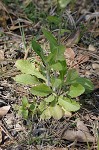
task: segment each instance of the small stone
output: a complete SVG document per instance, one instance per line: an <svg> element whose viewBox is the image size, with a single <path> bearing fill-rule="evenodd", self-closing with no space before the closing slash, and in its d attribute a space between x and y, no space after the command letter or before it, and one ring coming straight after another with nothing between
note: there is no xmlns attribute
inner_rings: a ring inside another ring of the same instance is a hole
<svg viewBox="0 0 99 150"><path fill-rule="evenodd" d="M95 69L99 69L99 64L95 63L93 65L92 63L92 68Z"/></svg>
<svg viewBox="0 0 99 150"><path fill-rule="evenodd" d="M90 44L88 48L89 51L93 51L93 52L97 49L92 45Z"/></svg>

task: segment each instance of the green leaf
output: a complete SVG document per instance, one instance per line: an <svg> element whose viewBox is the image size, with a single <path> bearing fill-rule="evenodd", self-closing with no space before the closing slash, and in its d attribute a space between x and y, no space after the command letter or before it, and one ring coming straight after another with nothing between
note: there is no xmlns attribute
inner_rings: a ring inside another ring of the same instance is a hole
<svg viewBox="0 0 99 150"><path fill-rule="evenodd" d="M71 31L67 29L61 29L60 31L62 36L63 35L65 34L63 33L67 33L71 34Z"/></svg>
<svg viewBox="0 0 99 150"><path fill-rule="evenodd" d="M52 93L52 92L51 88L44 84L40 84L40 85L35 86L31 88L30 92L34 95L39 96L43 96L41 97L46 96Z"/></svg>
<svg viewBox="0 0 99 150"><path fill-rule="evenodd" d="M41 101L39 106L38 107L41 112L43 112L47 107L47 105L45 101Z"/></svg>
<svg viewBox="0 0 99 150"><path fill-rule="evenodd" d="M51 95L44 99L44 101L46 101L48 103L54 101L55 97L54 95Z"/></svg>
<svg viewBox="0 0 99 150"><path fill-rule="evenodd" d="M61 71L63 68L60 62L58 62L50 66L53 70L57 71Z"/></svg>
<svg viewBox="0 0 99 150"><path fill-rule="evenodd" d="M72 0L59 0L59 4L61 8L65 8Z"/></svg>
<svg viewBox="0 0 99 150"><path fill-rule="evenodd" d="M57 88L62 84L62 80L57 78L54 78L54 81L52 86L54 87L52 88Z"/></svg>
<svg viewBox="0 0 99 150"><path fill-rule="evenodd" d="M75 70L77 69L69 69L67 73L66 84L70 84L75 83L75 81L79 76L77 71Z"/></svg>
<svg viewBox="0 0 99 150"><path fill-rule="evenodd" d="M35 103L35 105L32 103L29 108L30 111L34 112L36 105Z"/></svg>
<svg viewBox="0 0 99 150"><path fill-rule="evenodd" d="M65 109L67 111L73 111L74 112L80 109L80 107L79 103L74 100L70 99L69 98L60 96L58 100L59 105L63 107L63 109Z"/></svg>
<svg viewBox="0 0 99 150"><path fill-rule="evenodd" d="M78 77L80 78L77 78L76 82L80 84L85 88L85 92L87 93L92 91L93 89L94 91L94 86L92 82L88 79L83 77Z"/></svg>
<svg viewBox="0 0 99 150"><path fill-rule="evenodd" d="M24 96L22 99L22 105L23 107L27 107L29 104L27 98Z"/></svg>
<svg viewBox="0 0 99 150"><path fill-rule="evenodd" d="M50 107L47 108L47 109L43 111L43 112L40 116L40 117L42 120L46 119L50 119L51 117Z"/></svg>
<svg viewBox="0 0 99 150"><path fill-rule="evenodd" d="M64 55L64 53L66 48L62 45L56 46L54 46L50 44L51 49L50 47L51 52L48 56L47 60L48 58L47 62L48 60L61 61L66 61Z"/></svg>
<svg viewBox="0 0 99 150"><path fill-rule="evenodd" d="M28 118L28 110L24 109L23 109L21 113L23 118L26 119Z"/></svg>
<svg viewBox="0 0 99 150"><path fill-rule="evenodd" d="M44 80L45 82L46 80L46 79L35 67L35 65L28 60L17 60L15 64L16 67L23 73L30 74L36 76L36 77Z"/></svg>
<svg viewBox="0 0 99 150"><path fill-rule="evenodd" d="M60 74L59 77L64 83L64 77L66 74L67 70L67 66L66 61L60 61L60 62L62 66L63 67L61 71L59 71Z"/></svg>
<svg viewBox="0 0 99 150"><path fill-rule="evenodd" d="M46 62L50 65L54 64L55 62L56 51L54 51L54 52L49 54L47 57Z"/></svg>
<svg viewBox="0 0 99 150"><path fill-rule="evenodd" d="M53 53L54 53L54 50L57 54L57 48L58 46L53 43L50 42L50 52ZM55 54L55 56L56 56L56 55ZM56 60L56 59L55 58L55 60Z"/></svg>
<svg viewBox="0 0 99 150"><path fill-rule="evenodd" d="M57 60L64 61L65 60L66 62L64 55L64 53L66 49L66 47L62 45L60 45L56 47L57 54L56 59Z"/></svg>
<svg viewBox="0 0 99 150"><path fill-rule="evenodd" d="M26 85L29 85L40 84L40 83L35 76L32 76L28 74L19 74L21 75L16 75L13 79L18 83Z"/></svg>
<svg viewBox="0 0 99 150"><path fill-rule="evenodd" d="M62 118L63 114L64 114L62 108L58 105L53 106L55 107L50 107L50 112L52 117L53 115L53 118L58 120Z"/></svg>
<svg viewBox="0 0 99 150"><path fill-rule="evenodd" d="M50 23L53 23L57 25L61 22L60 21L59 17L55 16L48 16L47 19Z"/></svg>
<svg viewBox="0 0 99 150"><path fill-rule="evenodd" d="M34 40L32 40L32 47L34 51L38 54L44 63L45 63L44 59L45 57L43 51L43 50L39 44Z"/></svg>
<svg viewBox="0 0 99 150"><path fill-rule="evenodd" d="M58 45L57 41L53 35L52 34L52 33L43 28L42 30L44 35L51 44L52 42L52 44L57 46Z"/></svg>
<svg viewBox="0 0 99 150"><path fill-rule="evenodd" d="M80 84L76 83L70 86L70 90L68 94L70 96L73 98L79 96L85 92L85 88Z"/></svg>

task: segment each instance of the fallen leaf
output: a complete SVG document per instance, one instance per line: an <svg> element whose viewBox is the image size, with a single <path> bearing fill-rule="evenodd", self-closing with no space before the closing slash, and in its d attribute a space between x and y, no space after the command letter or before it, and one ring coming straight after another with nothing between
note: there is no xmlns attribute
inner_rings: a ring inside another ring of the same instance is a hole
<svg viewBox="0 0 99 150"><path fill-rule="evenodd" d="M69 141L75 141L77 138L77 131L71 130L69 130L69 129L65 131L62 137L62 139L65 139Z"/></svg>
<svg viewBox="0 0 99 150"><path fill-rule="evenodd" d="M79 55L78 56L76 59L79 65L80 64L81 64L88 61L89 60L89 56L81 54Z"/></svg>
<svg viewBox="0 0 99 150"><path fill-rule="evenodd" d="M69 129L64 132L62 139L66 139L70 141L75 141L76 140L80 142L95 142L95 138L91 135L88 129L83 122L84 121L77 120L77 127L78 131L70 130Z"/></svg>
<svg viewBox="0 0 99 150"><path fill-rule="evenodd" d="M70 67L74 64L75 54L72 48L66 48L65 53L64 51L64 56L66 60L67 65Z"/></svg>
<svg viewBox="0 0 99 150"><path fill-rule="evenodd" d="M74 60L75 56L75 54L72 48L66 48L65 52L64 53L65 58L68 59Z"/></svg>
<svg viewBox="0 0 99 150"><path fill-rule="evenodd" d="M0 107L0 118L1 118L5 115L6 115L10 108L10 105L6 106Z"/></svg>
<svg viewBox="0 0 99 150"><path fill-rule="evenodd" d="M81 122L78 118L77 122L77 126L78 132L77 130L77 135L81 142L95 142L95 138L90 134L89 130L83 122L82 120Z"/></svg>

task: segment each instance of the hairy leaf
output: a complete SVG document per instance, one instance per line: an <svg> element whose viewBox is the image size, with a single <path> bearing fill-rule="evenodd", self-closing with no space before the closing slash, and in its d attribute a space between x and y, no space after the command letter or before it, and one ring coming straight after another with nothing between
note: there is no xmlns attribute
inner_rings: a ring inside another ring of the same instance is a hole
<svg viewBox="0 0 99 150"><path fill-rule="evenodd" d="M44 99L44 101L48 103L54 101L55 97L54 95L50 95L50 96Z"/></svg>
<svg viewBox="0 0 99 150"><path fill-rule="evenodd" d="M63 68L60 62L58 62L52 65L51 66L52 69L56 71L61 71Z"/></svg>
<svg viewBox="0 0 99 150"><path fill-rule="evenodd" d="M48 42L55 44L53 45L57 45L57 41L50 31L47 30L43 28L42 30L44 35L47 39L48 40L50 41Z"/></svg>
<svg viewBox="0 0 99 150"><path fill-rule="evenodd" d="M24 96L22 99L22 105L23 107L27 107L29 103L28 102L27 98Z"/></svg>
<svg viewBox="0 0 99 150"><path fill-rule="evenodd" d="M50 119L51 118L51 114L49 106L47 109L43 111L43 112L40 116L40 117L42 120L46 119Z"/></svg>
<svg viewBox="0 0 99 150"><path fill-rule="evenodd" d="M39 55L43 62L44 63L45 63L44 59L45 57L43 51L43 50L39 44L34 40L32 40L32 47L35 52Z"/></svg>
<svg viewBox="0 0 99 150"><path fill-rule="evenodd" d="M63 114L64 114L62 108L58 105L54 105L56 106L50 107L50 111L51 115L53 118L58 120L62 118Z"/></svg>
<svg viewBox="0 0 99 150"><path fill-rule="evenodd" d="M49 95L51 92L52 94L52 92L51 88L44 84L39 84L41 85L37 85L31 88L30 92L34 95L39 96L43 96L41 97Z"/></svg>
<svg viewBox="0 0 99 150"><path fill-rule="evenodd" d="M78 75L78 71L77 73L76 69L70 69L70 71L69 69L67 73L66 84L70 84L75 83L75 81L79 76Z"/></svg>
<svg viewBox="0 0 99 150"><path fill-rule="evenodd" d="M62 70L58 72L60 73L60 79L63 80L64 80L64 76L66 75L67 70L67 66L66 61L60 61L60 62L62 66Z"/></svg>
<svg viewBox="0 0 99 150"><path fill-rule="evenodd" d="M13 79L18 83L26 85L29 85L40 84L40 80L39 82L36 77L29 74L19 74L21 75L16 75Z"/></svg>
<svg viewBox="0 0 99 150"><path fill-rule="evenodd" d="M24 109L21 111L21 113L24 119L27 119L28 118L28 114L29 114L28 110Z"/></svg>
<svg viewBox="0 0 99 150"><path fill-rule="evenodd" d="M62 80L57 78L55 79L54 80L52 84L53 89L56 88L57 88L62 84Z"/></svg>
<svg viewBox="0 0 99 150"><path fill-rule="evenodd" d="M47 57L46 62L50 65L54 64L55 62L56 51L54 51L54 52L49 54Z"/></svg>
<svg viewBox="0 0 99 150"><path fill-rule="evenodd" d="M34 103L30 104L29 110L33 112L34 112L36 105L37 104L32 104Z"/></svg>
<svg viewBox="0 0 99 150"><path fill-rule="evenodd" d="M39 106L38 107L41 112L43 112L47 107L47 105L45 101L41 101Z"/></svg>
<svg viewBox="0 0 99 150"><path fill-rule="evenodd" d="M85 88L80 84L76 83L70 86L70 90L68 94L70 96L73 98L79 96L85 92Z"/></svg>
<svg viewBox="0 0 99 150"><path fill-rule="evenodd" d="M94 91L94 86L92 82L88 79L83 77L78 77L80 78L77 78L76 82L80 84L85 88L85 92L87 93L92 91L93 89Z"/></svg>
<svg viewBox="0 0 99 150"><path fill-rule="evenodd" d="M60 45L56 47L57 55L56 56L56 60L64 61L65 59L64 53L66 48L64 47L66 46Z"/></svg>
<svg viewBox="0 0 99 150"><path fill-rule="evenodd" d="M80 109L80 107L79 103L74 100L70 99L69 98L60 96L58 100L59 105L63 107L63 109L65 109L67 111L73 111L74 112Z"/></svg>
<svg viewBox="0 0 99 150"><path fill-rule="evenodd" d="M17 68L23 73L30 74L36 76L38 78L42 79L46 81L45 77L36 69L33 63L29 62L29 60L17 60L15 65L16 65Z"/></svg>

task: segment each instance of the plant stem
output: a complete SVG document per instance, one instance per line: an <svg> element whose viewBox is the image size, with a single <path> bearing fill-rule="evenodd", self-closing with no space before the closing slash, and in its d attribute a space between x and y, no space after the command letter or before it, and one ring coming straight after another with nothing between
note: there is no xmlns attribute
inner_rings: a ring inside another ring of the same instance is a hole
<svg viewBox="0 0 99 150"><path fill-rule="evenodd" d="M47 70L46 68L47 72L46 76L47 74L47 86L50 86L50 72L47 66Z"/></svg>
<svg viewBox="0 0 99 150"><path fill-rule="evenodd" d="M63 10L61 9L60 15L59 19L60 18L59 28L58 35L58 43L60 46L61 38L61 34L62 22L62 16Z"/></svg>

